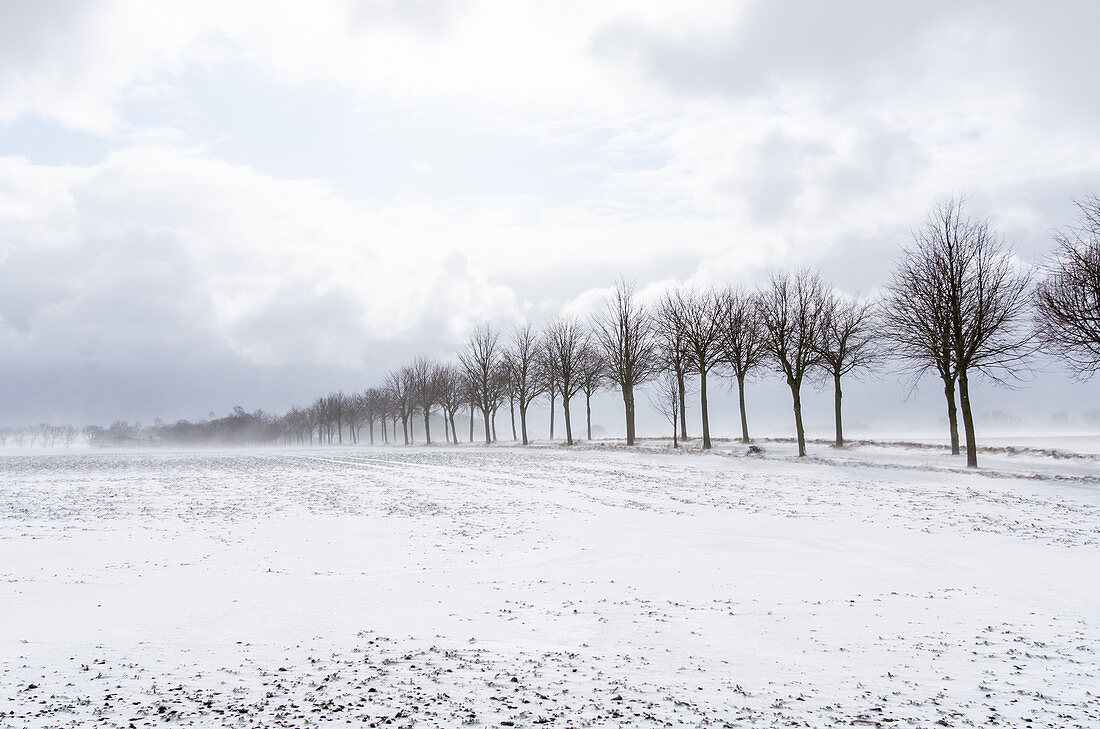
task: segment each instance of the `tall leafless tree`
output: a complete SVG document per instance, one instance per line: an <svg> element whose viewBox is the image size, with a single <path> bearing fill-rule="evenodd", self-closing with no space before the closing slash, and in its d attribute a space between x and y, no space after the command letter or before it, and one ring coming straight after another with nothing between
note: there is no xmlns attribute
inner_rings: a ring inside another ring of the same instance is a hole
<svg viewBox="0 0 1100 729"><path fill-rule="evenodd" d="M739 288L729 287L721 293L723 304L720 309L722 316L721 346L723 362L737 382L742 443L750 443L745 398L745 384L748 377L766 361L765 336L759 316L756 295Z"/></svg>
<svg viewBox="0 0 1100 729"><path fill-rule="evenodd" d="M653 377L659 369L659 362L655 352L656 342L652 320L645 306L636 299L633 286L620 279L605 305L604 311L593 319L593 333L601 348L609 376L620 388L625 408L627 445L634 445L636 433L635 422L635 389Z"/></svg>
<svg viewBox="0 0 1100 729"><path fill-rule="evenodd" d="M1057 255L1047 266L1045 279L1040 282L1035 291L1037 335L1048 353L1063 358L1071 371L1081 379L1091 378L1100 368L1100 197L1091 194L1075 202L1081 214L1077 226L1056 233Z"/></svg>
<svg viewBox="0 0 1100 729"><path fill-rule="evenodd" d="M699 377L699 386L703 447L709 450L712 446L710 431L707 392L707 374L722 362L723 351L722 347L724 315L722 310L725 304L724 298L712 289L698 289L687 287L681 287L669 293L660 306L660 318L668 317L671 321L670 326L679 329L690 364Z"/></svg>
<svg viewBox="0 0 1100 729"><path fill-rule="evenodd" d="M939 292L946 309L946 336L957 381L966 442L968 467L977 467L977 450L969 383L971 375L977 373L1004 385L1007 378L1018 378L1031 351L1032 334L1021 326L1028 304L1029 276L1016 263L1001 237L994 232L987 221L975 221L963 216L964 199L951 198L937 203L902 258Z"/></svg>
<svg viewBox="0 0 1100 729"><path fill-rule="evenodd" d="M869 368L877 361L879 352L877 345L875 309L871 301L852 299L844 296L834 290L826 292L821 332L817 342L820 366L832 380L834 392L835 447L840 448L844 446L842 418L842 377Z"/></svg>
<svg viewBox="0 0 1100 729"><path fill-rule="evenodd" d="M479 325L470 336L464 350L460 353L459 358L469 380L471 401L483 412L485 441L488 445L494 440L491 428L491 418L499 406L502 393L502 379L500 375L503 354L498 333L487 325Z"/></svg>
<svg viewBox="0 0 1100 729"><path fill-rule="evenodd" d="M520 415L520 433L523 445L529 445L527 426L527 412L530 405L543 391L543 382L539 375L539 359L541 348L540 339L532 326L528 324L513 331L510 347L506 350L504 360L508 369Z"/></svg>
<svg viewBox="0 0 1100 729"><path fill-rule="evenodd" d="M764 345L773 364L784 377L792 395L799 457L806 456L805 433L802 416L801 387L807 373L820 362L818 341L824 312L825 287L816 273L804 269L795 273L777 272L771 276L769 286L759 295L758 312L765 334Z"/></svg>

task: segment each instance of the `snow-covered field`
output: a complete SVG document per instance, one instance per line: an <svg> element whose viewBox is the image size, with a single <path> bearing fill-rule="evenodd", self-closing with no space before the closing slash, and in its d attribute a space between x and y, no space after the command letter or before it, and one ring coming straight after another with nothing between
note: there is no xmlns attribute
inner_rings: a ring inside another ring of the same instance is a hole
<svg viewBox="0 0 1100 729"><path fill-rule="evenodd" d="M338 448L292 451L86 453L0 456L0 726L314 726L835 726L1100 727L1100 460L1011 452L983 453L986 471L969 474L941 450L891 446L835 451L817 444L806 462L790 458L793 445L767 442L765 458L745 457L740 446L724 443L716 454L659 454L652 442L636 452L615 448Z"/></svg>

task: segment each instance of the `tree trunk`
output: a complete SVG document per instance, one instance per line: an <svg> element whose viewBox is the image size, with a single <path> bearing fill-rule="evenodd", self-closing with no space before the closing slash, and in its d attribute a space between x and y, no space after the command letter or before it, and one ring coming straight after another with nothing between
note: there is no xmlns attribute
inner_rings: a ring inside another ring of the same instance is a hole
<svg viewBox="0 0 1100 729"><path fill-rule="evenodd" d="M527 407L521 403L520 408L520 418L521 426L522 444L526 446L529 444L528 438L526 421Z"/></svg>
<svg viewBox="0 0 1100 729"><path fill-rule="evenodd" d="M495 407L491 410L492 440L494 443L497 442L496 419L498 411Z"/></svg>
<svg viewBox="0 0 1100 729"><path fill-rule="evenodd" d="M492 439L490 421L490 410L487 408L483 408L485 438L486 445L491 445Z"/></svg>
<svg viewBox="0 0 1100 729"><path fill-rule="evenodd" d="M951 450L952 455L961 455L958 425L958 419L955 395L955 385L954 380L948 377L944 377L944 391L947 404Z"/></svg>
<svg viewBox="0 0 1100 729"><path fill-rule="evenodd" d="M633 386L622 386L622 393L624 401L626 425L626 437L628 446L633 446L635 443L635 407L633 390Z"/></svg>
<svg viewBox="0 0 1100 729"><path fill-rule="evenodd" d="M684 373L680 371L676 373L679 399L679 415L681 439L685 441L688 437L686 426L686 399L685 401L686 387Z"/></svg>
<svg viewBox="0 0 1100 729"><path fill-rule="evenodd" d="M550 411L549 434L549 438L552 442L554 438L555 410L554 406L555 402L555 395L551 392L550 401Z"/></svg>
<svg viewBox="0 0 1100 729"><path fill-rule="evenodd" d="M430 432L430 414L426 411L424 415L425 437L426 445L431 445Z"/></svg>
<svg viewBox="0 0 1100 729"><path fill-rule="evenodd" d="M452 444L449 425L448 418L448 414L447 410L443 407L442 417L442 421L444 426L444 430L445 442L448 445Z"/></svg>
<svg viewBox="0 0 1100 729"><path fill-rule="evenodd" d="M712 446L710 435L706 388L706 371L700 368L700 397L702 425L703 443L703 449L710 449Z"/></svg>
<svg viewBox="0 0 1100 729"><path fill-rule="evenodd" d="M795 419L798 449L798 454L800 458L806 456L805 433L802 418L800 395L800 383L790 380L787 381L792 392L793 404Z"/></svg>
<svg viewBox="0 0 1100 729"><path fill-rule="evenodd" d="M591 442L592 438L591 411L590 401L591 393L586 391L585 395L586 409L587 440Z"/></svg>
<svg viewBox="0 0 1100 729"><path fill-rule="evenodd" d="M833 372L834 379L835 405L835 448L844 448L844 441L842 423L842 400L841 377L839 373Z"/></svg>
<svg viewBox="0 0 1100 729"><path fill-rule="evenodd" d="M457 447L458 443L457 430L455 424L455 411L451 411L449 416L452 436L454 443Z"/></svg>
<svg viewBox="0 0 1100 729"><path fill-rule="evenodd" d="M408 425L408 420L407 416L402 416L401 420L402 424L404 441L405 446L410 444L410 437Z"/></svg>
<svg viewBox="0 0 1100 729"><path fill-rule="evenodd" d="M563 392L563 408L567 439L567 445L572 446L573 442L571 427L571 422L569 406L569 398Z"/></svg>
<svg viewBox="0 0 1100 729"><path fill-rule="evenodd" d="M518 438L516 426L515 415L515 406L514 399L510 397L509 399L511 428L513 436L513 441L516 441Z"/></svg>
<svg viewBox="0 0 1100 729"><path fill-rule="evenodd" d="M737 379L738 384L739 406L741 423L742 437L742 442L746 444L750 443L750 439L747 424L747 419L744 389L744 382L745 378L744 374L738 374Z"/></svg>
<svg viewBox="0 0 1100 729"><path fill-rule="evenodd" d="M677 439L678 431L678 425L677 420L678 418L679 406L683 402L673 403L672 412L672 424L673 444L674 450L680 447Z"/></svg>
<svg viewBox="0 0 1100 729"><path fill-rule="evenodd" d="M973 417L969 395L967 371L960 367L958 381L959 385L960 403L962 411L967 451L967 467L977 468L977 451Z"/></svg>

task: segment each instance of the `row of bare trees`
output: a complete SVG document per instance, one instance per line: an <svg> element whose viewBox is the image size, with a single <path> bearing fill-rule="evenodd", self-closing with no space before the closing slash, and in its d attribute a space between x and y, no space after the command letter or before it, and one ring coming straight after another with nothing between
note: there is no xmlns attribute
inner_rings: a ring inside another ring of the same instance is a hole
<svg viewBox="0 0 1100 729"><path fill-rule="evenodd" d="M645 387L652 406L671 422L674 443L689 436L686 418L688 395L697 395L703 449L712 447L707 381L718 374L736 383L742 442L751 441L745 395L746 384L769 373L785 381L790 391L799 456L807 453L802 413L802 386L809 380L826 383L833 391L836 447L844 446L842 399L849 378L891 366L908 373L911 386L929 372L941 378L953 454L961 453L963 439L969 466L978 463L971 386L974 376L1009 385L1026 371L1028 356L1040 348L1063 358L1076 375L1085 379L1100 369L1100 198L1089 196L1080 201L1081 222L1057 235L1058 250L1038 283L988 222L966 217L964 200L952 197L936 205L902 252L890 280L877 298L860 299L837 292L812 270L775 271L761 288L677 286L655 300L643 300L629 283L619 280L597 313L585 319L564 315L539 328L527 325L504 332L488 324L477 325L452 363L421 357L388 373L379 385L357 393L334 392L279 418L235 411L228 418L188 427L211 426L289 443L413 443L415 420L422 420L424 441L431 444L433 417L442 420L444 441L458 444L457 418L467 416L470 442L479 421L485 443L496 441L497 414L507 404L513 439L528 445L528 411L542 397L550 406L549 438L554 439L556 406L561 402L566 444L577 442L571 411L584 398L587 439L592 439L591 401L602 389L616 389L623 401L626 443L635 444L637 395ZM178 424L162 428L163 434L192 432Z"/></svg>
<svg viewBox="0 0 1100 729"><path fill-rule="evenodd" d="M53 425L46 422L35 426L7 427L0 427L0 449L10 444L16 447L32 447L39 446L45 448L55 447L59 444L69 448L76 440L79 432L73 425Z"/></svg>
<svg viewBox="0 0 1100 729"><path fill-rule="evenodd" d="M960 454L959 412L969 465L976 465L977 452L970 384L976 375L1004 385L1020 378L1029 356L1043 343L1052 354L1062 354L1085 376L1100 368L1100 206L1094 196L1081 203L1083 225L1059 236L1060 255L1037 288L1032 285L1032 272L1015 257L989 222L966 217L963 199L951 198L936 205L903 252L889 282L878 299L858 299L839 293L810 270L775 272L761 289L676 287L655 302L644 303L629 284L620 280L599 312L588 321L562 316L538 331L528 325L505 335L486 324L477 327L458 356L457 368L422 359L387 376L384 398L404 425L414 411L424 417L426 440L433 408L441 408L454 440L453 416L461 402L482 419L485 442L495 441L495 415L506 402L510 408L514 438L528 444L527 410L539 396L549 400L552 438L557 400L561 400L566 443L575 443L571 405L583 392L590 439L592 396L603 387L614 387L622 396L627 444L636 441L636 399L639 388L651 385L650 401L672 424L675 438L687 438L686 405L688 394L697 391L703 449L712 447L707 390L709 378L717 373L736 381L742 441L750 442L745 383L770 371L784 380L790 390L799 455L807 453L802 413L802 387L810 379L826 380L834 393L835 446L844 446L843 395L848 378L894 363L909 374L913 384L929 371L940 377L946 401L952 453ZM453 398L445 405L442 390Z"/></svg>

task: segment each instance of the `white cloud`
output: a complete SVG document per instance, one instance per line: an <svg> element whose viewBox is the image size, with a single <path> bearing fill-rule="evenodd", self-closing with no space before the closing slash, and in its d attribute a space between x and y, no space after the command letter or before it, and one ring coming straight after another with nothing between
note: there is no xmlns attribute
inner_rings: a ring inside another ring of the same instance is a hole
<svg viewBox="0 0 1100 729"><path fill-rule="evenodd" d="M447 3L382 1L367 3L6 4L0 11L0 131L14 130L0 156L0 347L9 363L84 362L111 366L156 357L232 360L255 366L363 366L378 356L378 342L448 349L475 320L540 321L561 311L588 312L620 272L653 292L672 279L752 283L770 266L817 264L849 291L867 291L881 281L898 246L936 196L971 192L973 214L992 216L1027 258L1045 249L1049 230L1073 214L1067 198L1099 183L1093 4L1058 4L1042 12L1021 6L934 4L815 6L784 3ZM96 164L74 163L64 154L65 129L90 134L112 150ZM233 133L226 95L258 106ZM19 126L41 124L39 148ZM66 163L46 164L41 145Z"/></svg>

